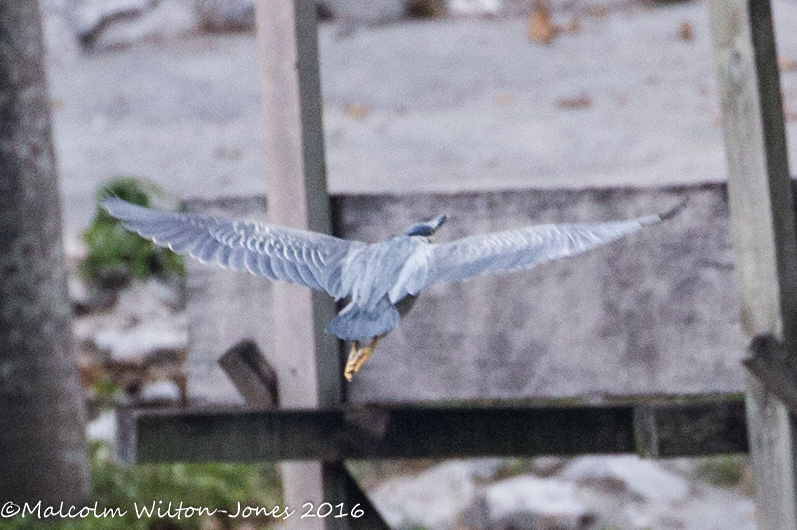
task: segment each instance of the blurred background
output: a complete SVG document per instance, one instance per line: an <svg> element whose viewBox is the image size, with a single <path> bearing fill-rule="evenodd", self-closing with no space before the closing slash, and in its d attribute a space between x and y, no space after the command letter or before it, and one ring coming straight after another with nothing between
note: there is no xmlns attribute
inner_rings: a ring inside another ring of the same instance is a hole
<svg viewBox="0 0 797 530"><path fill-rule="evenodd" d="M600 0L326 0L317 4L328 179L331 194L458 193L525 189L572 190L717 184L725 180L725 164L706 7L704 1ZM95 218L97 191L110 181L121 196L144 196L156 206L175 207L180 200L265 194L270 176L264 164L258 62L252 0L42 0L54 132L80 369L89 406L95 492L103 505L147 495L220 505L245 498L271 504L279 501L278 477L271 466L145 466L124 469L113 464L114 402L179 403L183 397L188 334L182 264L148 247L123 249L129 266L121 271L103 233L103 218ZM533 514L534 529L754 528L750 473L745 456L652 461L627 456L460 461L358 462L351 467L394 528L526 528L501 523L502 514L518 510ZM790 153L794 154L797 96L797 1L777 0L773 4ZM168 524L182 528L217 528L221 522L212 519ZM142 266L129 268L130 252L141 257Z"/></svg>

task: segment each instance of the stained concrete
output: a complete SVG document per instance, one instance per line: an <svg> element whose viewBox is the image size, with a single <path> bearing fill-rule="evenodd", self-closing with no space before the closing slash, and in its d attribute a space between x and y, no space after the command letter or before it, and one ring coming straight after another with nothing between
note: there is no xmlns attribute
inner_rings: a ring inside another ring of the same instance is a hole
<svg viewBox="0 0 797 530"><path fill-rule="evenodd" d="M588 401L635 395L741 392L743 388L742 358L746 343L739 330L725 187L721 184L659 188L615 188L580 190L524 190L451 194L337 196L333 201L339 233L347 238L373 242L401 232L405 226L445 211L451 217L438 234L440 242L473 234L543 223L609 221L665 211L688 197L689 204L678 216L586 254L508 275L482 277L458 284L430 286L422 292L412 312L379 345L375 353L347 387L349 401L360 402L575 398ZM215 370L217 379L203 377L193 397L238 401L214 364L224 350L247 335L256 339L267 357L272 346L268 337L271 315L269 280L189 263L189 309L192 331L189 371ZM268 220L262 211L251 217Z"/></svg>

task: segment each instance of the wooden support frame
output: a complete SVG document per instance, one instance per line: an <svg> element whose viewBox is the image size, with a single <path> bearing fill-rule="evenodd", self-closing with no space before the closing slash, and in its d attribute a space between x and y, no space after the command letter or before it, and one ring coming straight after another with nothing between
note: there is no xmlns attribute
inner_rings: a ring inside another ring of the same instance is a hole
<svg viewBox="0 0 797 530"><path fill-rule="evenodd" d="M260 408L270 408L275 404L277 384L276 375L253 341L244 341L229 350L219 361L248 405ZM343 486L342 496L350 507L359 506L362 510L363 516L351 519L349 526L354 529L381 530L388 530L389 527L342 462L335 462L324 465L322 481L335 483Z"/></svg>
<svg viewBox="0 0 797 530"><path fill-rule="evenodd" d="M264 138L271 221L282 225L327 233L331 231L330 207L326 183L320 79L317 44L316 9L314 0L293 0L289 1L255 0L255 15L259 50L265 131ZM340 353L337 338L324 333L324 325L335 316L334 302L322 293L308 291L305 287L277 282L272 289L274 305L279 308L274 321L274 351L268 354L277 372L280 384L279 401L282 407L324 407L338 405L342 399ZM347 475L339 472L341 466L325 467L320 463L285 463L281 465L285 501L296 506L311 501L317 506L324 502L347 503ZM346 529L350 527L348 518L287 521L289 528Z"/></svg>
<svg viewBox="0 0 797 530"><path fill-rule="evenodd" d="M797 352L797 245L791 185L789 175L785 135L771 8L768 0L712 0L710 4L711 28L728 168L728 190L743 330L750 338L769 335L783 344L792 360ZM747 382L747 420L756 487L757 523L761 530L797 530L797 495L794 454L795 423L786 406L758 379L751 375Z"/></svg>
<svg viewBox="0 0 797 530"><path fill-rule="evenodd" d="M797 241L770 6L768 0L710 0L712 34L728 164L730 205L744 331L752 338L754 355L746 364L759 378L748 377L744 417L740 402L662 405L618 405L601 407L483 408L341 408L340 353L334 340L323 336L321 325L335 312L332 304L295 287L275 285L275 300L285 310L276 324L274 361L282 384L280 399L284 406L310 408L278 411L231 410L168 412L134 410L122 416L131 427L119 444L120 452L133 462L228 460L316 460L330 464L289 464L284 467L287 502L339 502L351 489L340 461L346 458L444 457L638 452L650 456L687 456L748 451L748 445L755 469L758 527L764 530L797 530L797 476L794 455L795 423L784 401L797 403L794 380L781 377L779 366L791 368L797 360ZM324 174L323 137L313 1L256 1L259 40L261 44L267 154L274 222L328 232L331 224ZM327 527L347 527L346 520L326 520Z"/></svg>
<svg viewBox="0 0 797 530"><path fill-rule="evenodd" d="M119 454L132 463L195 461L321 460L327 462L355 459L435 457L439 458L636 453L650 454L651 439L656 448L655 456L666 457L740 453L747 452L744 406L740 399L686 404L536 407L422 407L418 406L281 410L208 409L187 411L139 409L127 411L127 437L118 441ZM646 411L648 431L642 439L636 421L641 407Z"/></svg>

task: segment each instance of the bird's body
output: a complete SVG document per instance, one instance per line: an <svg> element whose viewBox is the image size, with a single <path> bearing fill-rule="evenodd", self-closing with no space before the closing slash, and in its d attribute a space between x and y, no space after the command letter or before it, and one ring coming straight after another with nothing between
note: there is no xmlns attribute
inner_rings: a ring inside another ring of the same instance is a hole
<svg viewBox="0 0 797 530"><path fill-rule="evenodd" d="M348 380L370 355L378 340L397 326L401 317L424 287L433 283L462 281L479 275L527 269L544 262L574 255L619 238L672 215L675 210L663 215L651 215L637 219L597 224L542 225L469 237L446 243L434 243L432 237L446 219L445 215L408 227L404 234L374 244L345 240L327 235L269 224L152 210L114 198L103 201L102 206L125 226L156 243L205 262L214 262L229 268L325 291L345 305L325 330L353 344L345 374Z"/></svg>

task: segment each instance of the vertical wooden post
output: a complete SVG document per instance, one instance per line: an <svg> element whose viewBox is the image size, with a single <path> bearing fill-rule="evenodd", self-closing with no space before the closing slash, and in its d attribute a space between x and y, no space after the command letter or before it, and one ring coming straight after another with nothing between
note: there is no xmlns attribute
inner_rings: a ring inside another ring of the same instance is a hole
<svg viewBox="0 0 797 530"><path fill-rule="evenodd" d="M329 232L331 227L328 195L326 185L315 5L313 0L294 0L290 1L256 0L256 20L260 54L265 131L266 166L269 209L272 222L322 232ZM275 283L273 287L275 314L274 352L268 354L279 376L280 404L284 407L320 407L338 404L341 399L341 370L337 338L323 333L324 326L335 314L333 301L323 293L311 292L305 287ZM337 503L345 500L345 480L341 473L324 469L321 463L284 463L282 469L285 503L298 510L304 502L312 502L316 508L323 502ZM348 528L348 518L302 519L296 517L288 520L295 528Z"/></svg>
<svg viewBox="0 0 797 530"><path fill-rule="evenodd" d="M782 111L782 105L770 6L767 0L712 0L710 5L711 25L717 81L721 103L728 170L728 187L743 331L751 337L770 332L784 342L792 355L797 354L797 242ZM795 504L794 419L785 407L752 376L748 376L746 401L750 450L755 475L758 527L763 530L797 530L797 511Z"/></svg>

